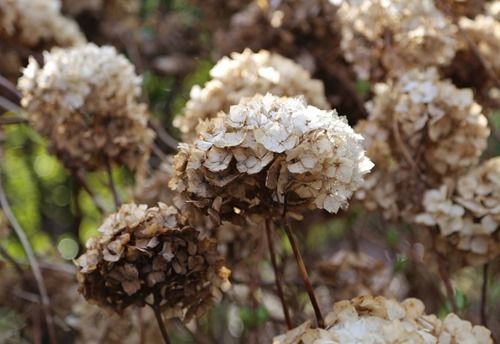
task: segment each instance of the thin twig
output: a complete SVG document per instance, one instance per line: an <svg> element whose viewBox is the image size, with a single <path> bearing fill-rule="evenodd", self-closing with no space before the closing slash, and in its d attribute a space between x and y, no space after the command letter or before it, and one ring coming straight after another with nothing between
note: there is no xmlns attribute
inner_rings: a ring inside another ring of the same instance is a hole
<svg viewBox="0 0 500 344"><path fill-rule="evenodd" d="M152 145L152 150L155 155L163 161L161 162L166 162L168 161L168 157L154 142Z"/></svg>
<svg viewBox="0 0 500 344"><path fill-rule="evenodd" d="M0 174L0 203L5 214L21 243L29 261L42 301L42 308L45 316L50 342L50 343L55 344L57 343L56 335L53 318L51 312L51 308L50 301L41 271L39 265L27 236L15 217L14 213L12 211L4 190Z"/></svg>
<svg viewBox="0 0 500 344"><path fill-rule="evenodd" d="M0 74L0 86L9 91L12 95L16 96L17 99L21 99L22 97L21 93L18 90L14 84L6 78Z"/></svg>
<svg viewBox="0 0 500 344"><path fill-rule="evenodd" d="M289 241L297 263L298 269L304 284L304 286L308 295L314 311L318 327L323 329L325 325L323 317L317 300L315 296L314 290L304 263L303 259L292 232L291 227L288 221L286 212L287 204L287 199L285 194L284 208L283 209L282 220L284 229Z"/></svg>
<svg viewBox="0 0 500 344"><path fill-rule="evenodd" d="M0 125L22 124L28 123L29 121L28 119L20 117L1 117L0 120Z"/></svg>
<svg viewBox="0 0 500 344"><path fill-rule="evenodd" d="M488 320L487 313L487 307L488 285L488 272L489 264L487 263L483 265L482 277L483 279L482 283L481 296L480 316L481 322L483 326L487 327Z"/></svg>
<svg viewBox="0 0 500 344"><path fill-rule="evenodd" d="M159 328L163 338L165 344L170 344L170 340L165 325L164 321L162 317L160 305L160 301L156 293L155 295L154 304L148 303L146 304L149 305L153 311Z"/></svg>
<svg viewBox="0 0 500 344"><path fill-rule="evenodd" d="M107 166L107 170L109 186L111 190L113 197L115 205L116 210L118 210L121 204L120 198L115 184L114 181L112 173L112 167L110 163L108 161Z"/></svg>
<svg viewBox="0 0 500 344"><path fill-rule="evenodd" d="M158 138L167 146L173 150L176 151L179 142L169 134L155 118L150 118L149 123L151 127L155 131Z"/></svg>
<svg viewBox="0 0 500 344"><path fill-rule="evenodd" d="M24 112L22 108L8 99L4 97L0 96L0 107L7 111L12 112L17 114L21 114Z"/></svg>
<svg viewBox="0 0 500 344"><path fill-rule="evenodd" d="M285 298L281 278L281 274L278 268L276 258L276 254L274 249L273 234L271 226L269 220L266 220L265 227L270 257L275 276L275 282L278 295L281 302L285 319L286 324L289 330L293 328L287 304Z"/></svg>
<svg viewBox="0 0 500 344"><path fill-rule="evenodd" d="M98 199L92 189L88 184L85 178L81 173L80 171L72 170L71 172L76 179L77 183L84 189L92 200L97 209L101 214L105 214L106 213L106 209L105 208Z"/></svg>
<svg viewBox="0 0 500 344"><path fill-rule="evenodd" d="M0 245L0 256L1 256L8 262L12 265L21 277L23 276L23 271L21 267L17 261L8 253L2 245Z"/></svg>

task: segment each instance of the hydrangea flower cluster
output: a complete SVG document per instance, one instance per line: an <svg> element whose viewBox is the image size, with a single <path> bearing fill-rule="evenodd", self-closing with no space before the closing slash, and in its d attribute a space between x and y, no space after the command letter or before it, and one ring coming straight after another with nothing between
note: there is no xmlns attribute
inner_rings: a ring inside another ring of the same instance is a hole
<svg viewBox="0 0 500 344"><path fill-rule="evenodd" d="M222 297L221 291L229 287L229 271L223 265L223 260L218 254L215 240L201 237L198 231L188 226L184 226L185 220L175 207L159 203L158 206L149 208L145 205L126 204L121 207L119 211L109 216L99 229L102 235L87 242L87 252L76 260L81 293L89 300L120 313L130 305L144 306L150 297L161 298L161 306L169 317L177 317L187 320L204 313L214 302Z"/></svg>
<svg viewBox="0 0 500 344"><path fill-rule="evenodd" d="M317 269L322 281L331 291L332 296L337 300L351 299L351 298L362 295L379 295L392 298L400 299L404 297L408 290L407 283L402 275L395 274L392 268L388 266L381 260L376 259L364 253L345 250L340 250L327 260L322 260L317 263Z"/></svg>
<svg viewBox="0 0 500 344"><path fill-rule="evenodd" d="M98 47L92 43L84 46L67 49L57 49L44 53L44 65L40 66L33 57L19 80L18 86L23 95L22 104L31 115L31 121L35 129L50 140L51 149L68 168L94 170L113 163L122 164L133 170L139 170L148 158L154 132L147 127L148 117L146 105L139 103L138 98L141 91L141 78L135 74L133 65L117 53L113 47Z"/></svg>
<svg viewBox="0 0 500 344"><path fill-rule="evenodd" d="M345 57L353 66L360 79L380 80L385 78L387 74L397 75L402 71L412 68L420 68L448 64L454 56L458 44L456 38L457 29L440 11L436 9L433 0L414 1L410 0L350 0L343 1L339 9L338 17L341 22L342 32L341 46Z"/></svg>
<svg viewBox="0 0 500 344"><path fill-rule="evenodd" d="M174 121L174 125L184 134L183 138L185 142L191 142L196 136L196 128L200 121L216 117L217 113L221 111L227 112L231 105L236 105L243 98L259 94L271 93L278 96L294 96L303 95L310 104L325 109L329 107L324 94L323 84L318 80L312 79L307 71L291 60L276 54L263 50L255 54L247 48L243 53L232 53L230 57L224 57L211 69L210 74L212 79L201 88L197 85L193 87L183 115L177 117Z"/></svg>
<svg viewBox="0 0 500 344"><path fill-rule="evenodd" d="M85 38L81 32L76 22L61 15L61 4L60 0L0 0L0 38L6 38L13 39L28 47L50 46L54 45L59 46L70 46L85 43Z"/></svg>
<svg viewBox="0 0 500 344"><path fill-rule="evenodd" d="M492 260L500 254L500 158L494 158L484 162L480 165L458 179L455 185L444 185L426 192L423 200L424 212L418 215L415 220L419 223L430 226L438 226L439 232L438 249L448 255L453 254L458 258L451 260L458 263L463 262L474 265L484 264Z"/></svg>
<svg viewBox="0 0 500 344"><path fill-rule="evenodd" d="M333 310L326 316L326 329L312 328L309 321L274 339L273 344L289 344L302 343L306 344L323 343L341 344L346 343L385 343L389 344L406 343L412 343L425 344L429 343L442 344L452 343L493 344L490 331L482 326L476 326L452 313L447 315L443 320L432 314L428 315L424 313L425 309L424 305L419 299L407 299L401 303L382 297L361 296L351 300L340 301L334 304Z"/></svg>
<svg viewBox="0 0 500 344"><path fill-rule="evenodd" d="M368 173L373 165L365 155L362 145L362 137L354 132L345 119L337 115L335 111L326 111L307 105L302 98L281 98L269 94L253 96L230 108L229 112L202 124L199 138L192 144L181 144L179 153L174 157L174 176L170 182L171 188L179 192L186 192L192 200L200 206L216 212L235 209L251 212L255 210L267 213L271 204L285 204L285 197L288 205L324 209L333 213L347 206L347 201L363 181L363 176Z"/></svg>
<svg viewBox="0 0 500 344"><path fill-rule="evenodd" d="M482 109L474 100L471 89L458 89L450 81L440 80L437 72L433 67L424 71L410 70L394 81L376 86L374 99L367 104L370 114L368 119L359 123L356 128L365 137L368 155L378 167L367 178L364 186L357 196L371 210L378 208L383 210L387 218L395 220L399 216L414 216L419 210L422 194L431 185L436 186L440 184L444 176L457 175L477 163L480 156L487 146L487 139L490 133L486 117L481 113ZM401 189L412 191L401 193Z"/></svg>

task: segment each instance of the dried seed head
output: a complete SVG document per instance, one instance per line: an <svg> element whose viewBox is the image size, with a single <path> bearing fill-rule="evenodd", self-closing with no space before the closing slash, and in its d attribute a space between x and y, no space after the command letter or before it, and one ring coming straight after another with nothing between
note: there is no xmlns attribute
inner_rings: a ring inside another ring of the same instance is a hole
<svg viewBox="0 0 500 344"><path fill-rule="evenodd" d="M406 343L416 343L420 344L433 343L453 343L492 344L491 332L483 326L473 326L469 321L463 320L453 313L447 315L443 321L432 314L428 315L424 313L424 305L420 300L410 299L400 302L382 297L361 296L351 300L341 301L334 304L333 309L326 317L326 329L312 328L311 323L308 321L283 335L274 338L273 344L318 343L330 343L334 344L349 343L385 343L389 344Z"/></svg>
<svg viewBox="0 0 500 344"><path fill-rule="evenodd" d="M458 45L456 39L457 28L440 11L435 8L433 0L414 1L410 0L395 0L391 1L377 0L348 0L341 3L338 17L342 25L342 36L341 47L347 60L352 63L354 68L360 79L383 80L388 72L394 76L410 68L422 68L449 63L454 56Z"/></svg>
<svg viewBox="0 0 500 344"><path fill-rule="evenodd" d="M294 96L303 95L310 104L325 109L329 107L325 97L322 82L311 78L308 72L293 61L279 55L263 50L255 54L247 48L243 53L232 53L230 58L225 56L209 71L212 78L203 88L195 85L191 91L191 98L188 102L183 115L178 117L174 121L174 125L179 128L184 135L184 142L190 142L196 138L196 128L201 121L215 117L219 111L227 112L232 105L237 105L242 98L260 94L271 93L278 96Z"/></svg>
<svg viewBox="0 0 500 344"><path fill-rule="evenodd" d="M488 262L500 255L500 158L494 158L486 161L456 181L456 185L443 185L439 188L426 191L423 201L424 211L416 217L416 222L430 226L437 226L439 230L439 236L438 249L449 256L453 254L457 258L449 260L459 267L463 264L481 265Z"/></svg>
<svg viewBox="0 0 500 344"><path fill-rule="evenodd" d="M179 221L179 213L175 207L159 203L157 207L149 208L145 205L126 204L121 207L117 213L110 215L99 229L102 237L90 239L87 243L87 251L76 260L80 290L87 300L120 313L130 305L142 306L154 297L161 297L161 305L168 317L177 317L188 320L203 313L222 297L221 291L229 287L229 272L223 265L223 261L218 254L215 240L201 237L198 231L190 227L183 227Z"/></svg>
<svg viewBox="0 0 500 344"><path fill-rule="evenodd" d="M281 98L268 94L243 100L240 104L232 107L228 113L201 124L201 134L193 144L181 144L179 153L174 157L174 176L170 182L171 188L179 192L185 192L198 206L216 214L267 213L273 208L279 210L287 199L289 210L295 206L300 210L307 208L319 208L334 213L348 205L348 200L361 183L365 174L369 172L373 164L365 155L361 145L362 137L354 132L343 117L339 117L335 111L324 111L306 104L302 98Z"/></svg>
<svg viewBox="0 0 500 344"><path fill-rule="evenodd" d="M349 299L361 295L381 295L391 298L402 299L408 291L407 283L403 276L394 273L393 268L384 264L384 262L361 252L356 252L344 250L340 250L327 260L320 261L317 265L317 269L323 282L331 291L331 295L337 300Z"/></svg>
<svg viewBox="0 0 500 344"><path fill-rule="evenodd" d="M366 179L364 186L357 195L370 210L378 208L384 211L385 216L390 219L396 219L401 216L412 217L419 212L423 193L431 185L439 186L445 176L460 174L475 164L487 146L487 138L490 134L486 117L481 113L482 109L474 100L471 89L458 89L449 81L440 80L436 70L432 68L423 71L411 70L403 74L398 79L376 86L374 100L367 104L371 116L365 121L361 121L356 128L366 139L367 154L373 160L377 167ZM402 193L396 191L401 189L410 191Z"/></svg>
<svg viewBox="0 0 500 344"><path fill-rule="evenodd" d="M57 49L44 53L45 65L39 66L35 59L31 58L28 66L19 80L18 86L23 95L22 104L30 114L33 125L40 133L49 138L52 151L57 154L65 165L70 168L84 168L88 170L94 170L102 167L109 163L123 164L133 170L139 169L147 159L154 134L147 126L148 117L145 105L138 102L140 92L141 78L135 74L134 67L112 47L98 47L92 43L84 46L68 49Z"/></svg>
<svg viewBox="0 0 500 344"><path fill-rule="evenodd" d="M0 0L0 39L6 38L17 41L23 45L28 47L53 46L70 46L85 43L85 38L74 21L64 17L60 12L61 8L60 0Z"/></svg>

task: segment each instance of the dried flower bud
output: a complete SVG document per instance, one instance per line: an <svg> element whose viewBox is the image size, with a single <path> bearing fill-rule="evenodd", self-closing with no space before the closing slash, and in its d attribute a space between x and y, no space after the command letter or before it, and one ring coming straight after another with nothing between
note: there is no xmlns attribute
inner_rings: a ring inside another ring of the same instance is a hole
<svg viewBox="0 0 500 344"><path fill-rule="evenodd" d="M317 264L317 269L324 284L331 289L333 297L337 300L349 299L361 295L381 295L392 298L402 299L408 290L408 286L403 276L394 273L392 267L386 266L383 261L374 258L361 252L357 253L352 251L340 250L327 260L321 261Z"/></svg>
<svg viewBox="0 0 500 344"><path fill-rule="evenodd" d="M465 264L480 265L488 262L500 255L500 157L488 160L457 180L456 187L444 185L437 189L430 190L426 192L423 200L424 212L416 217L416 222L430 226L437 226L439 230L439 236L438 249L448 254L454 254L458 257L452 260L456 265Z"/></svg>
<svg viewBox="0 0 500 344"><path fill-rule="evenodd" d="M84 43L85 39L78 26L75 22L62 16L60 12L61 8L60 0L0 0L0 39L7 38L19 41L22 45L30 47L51 46L69 46Z"/></svg>
<svg viewBox="0 0 500 344"><path fill-rule="evenodd" d="M477 163L480 156L487 146L487 139L490 133L486 117L481 112L481 107L474 101L471 89L458 89L449 81L440 80L436 70L432 68L424 71L410 70L395 81L376 85L374 100L366 105L371 113L369 119L359 123L356 128L365 137L368 156L373 160L377 167L368 177L357 198L362 199L368 209L381 208L388 219L395 219L401 216L413 216L419 212L423 193L431 185L439 186L444 177L461 173ZM408 191L403 193L396 191L402 189Z"/></svg>
<svg viewBox="0 0 500 344"><path fill-rule="evenodd" d="M52 150L68 168L95 170L109 163L123 164L133 170L138 169L147 159L154 134L147 126L148 117L145 105L138 102L140 91L141 78L135 74L134 67L112 47L98 47L93 44L69 49L55 49L44 54L45 63L43 67L39 66L35 59L31 58L28 66L19 80L18 85L23 95L22 104L30 113L33 126L43 135L49 138Z"/></svg>
<svg viewBox="0 0 500 344"><path fill-rule="evenodd" d="M294 96L303 95L310 104L325 109L329 107L324 94L323 84L319 80L311 79L309 73L293 61L276 54L263 50L255 54L247 48L243 53L232 53L231 58L227 57L222 58L212 69L210 73L212 80L206 83L204 87L194 86L191 92L191 98L188 102L183 115L178 117L174 121L174 125L179 128L184 135L184 141L189 142L196 138L195 129L200 121L215 117L219 111L227 112L231 105L236 105L244 98L259 94L271 93L278 96Z"/></svg>
<svg viewBox="0 0 500 344"><path fill-rule="evenodd" d="M423 303L417 299L407 299L401 303L382 297L361 296L348 301L341 301L334 304L333 309L326 317L326 329L313 328L309 321L286 333L274 339L273 344L289 344L302 343L306 344L321 343L341 344L346 343L384 343L388 344L407 343L417 343L421 344L432 343L440 344L451 343L492 344L491 332L483 326L473 326L469 321L463 320L453 313L447 315L443 321L432 314L428 315L424 313L425 308Z"/></svg>
<svg viewBox="0 0 500 344"><path fill-rule="evenodd" d="M108 217L99 229L103 236L88 240L86 253L76 260L79 271L80 292L90 301L112 309L120 313L129 305L143 306L147 302L152 302L151 298L161 297L161 305L169 317L177 317L186 320L204 313L214 302L222 297L221 291L229 287L229 272L223 265L223 261L217 253L215 240L200 237L200 232L190 227L183 227L179 221L179 213L175 207L159 203L157 207L149 208L145 205L126 204L122 206L118 212Z"/></svg>
<svg viewBox="0 0 500 344"><path fill-rule="evenodd" d="M361 146L362 137L354 132L343 117L339 117L335 111L324 111L308 105L300 98L281 98L268 94L243 100L239 105L232 106L229 112L202 124L201 134L193 144L181 144L179 153L174 157L174 176L170 182L171 189L187 193L193 202L213 213L236 214L243 212L252 213L269 213L273 204L284 204L285 196L290 209L295 206L302 210L307 207L324 209L333 213L348 205L348 200L361 183L365 174L369 172L373 164L367 159Z"/></svg>
<svg viewBox="0 0 500 344"><path fill-rule="evenodd" d="M347 60L352 63L359 79L384 80L387 73L395 75L410 68L419 68L448 64L455 54L457 48L456 35L457 29L434 5L433 0L414 1L410 0L349 0L343 2L339 9L338 17L342 24L342 36L341 47Z"/></svg>

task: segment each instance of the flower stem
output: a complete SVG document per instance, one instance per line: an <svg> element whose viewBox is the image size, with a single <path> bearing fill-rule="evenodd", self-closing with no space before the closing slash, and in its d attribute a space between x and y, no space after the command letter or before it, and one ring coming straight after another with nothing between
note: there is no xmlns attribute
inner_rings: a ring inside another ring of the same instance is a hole
<svg viewBox="0 0 500 344"><path fill-rule="evenodd" d="M488 271L489 265L488 263L483 265L483 281L481 295L481 303L480 312L481 324L486 327L487 327L487 312L486 307L487 303L488 285Z"/></svg>
<svg viewBox="0 0 500 344"><path fill-rule="evenodd" d="M275 282L277 290L278 296L281 302L286 324L289 330L293 328L287 304L284 295L281 279L281 275L277 265L276 256L274 248L273 235L271 225L269 220L266 220L265 226L268 245L270 257L274 272L275 276Z"/></svg>
<svg viewBox="0 0 500 344"><path fill-rule="evenodd" d="M286 211L283 214L283 226L287 236L290 243L295 257L299 271L303 281L306 291L307 292L315 314L318 327L323 328L325 327L324 320L320 310L319 305L315 296L313 287L311 282L306 268L301 254L299 250L291 229L291 227L288 221L286 215Z"/></svg>
<svg viewBox="0 0 500 344"><path fill-rule="evenodd" d="M116 186L114 182L113 176L112 173L112 167L110 162L108 162L107 165L107 170L109 186L111 190L113 197L115 205L117 211L120 207L121 203Z"/></svg>
<svg viewBox="0 0 500 344"><path fill-rule="evenodd" d="M151 308L153 311L159 328L163 338L163 340L165 344L169 344L171 343L163 320L160 307L158 300L158 299L155 295L155 299L153 304L148 304Z"/></svg>

